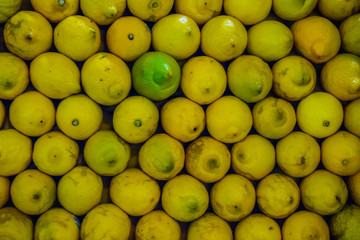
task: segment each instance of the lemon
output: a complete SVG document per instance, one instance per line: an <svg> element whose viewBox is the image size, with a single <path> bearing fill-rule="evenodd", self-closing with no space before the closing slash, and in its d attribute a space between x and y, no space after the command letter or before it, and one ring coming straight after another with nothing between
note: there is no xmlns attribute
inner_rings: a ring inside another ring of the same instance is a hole
<svg viewBox="0 0 360 240"><path fill-rule="evenodd" d="M206 127L209 132L211 136L220 141L226 143L234 143L239 141L246 137L251 130L253 121L250 108L247 104L238 98L231 95L227 95L223 96L212 103L208 106L205 113L206 119Z"/></svg>
<svg viewBox="0 0 360 240"><path fill-rule="evenodd" d="M81 83L86 94L95 101L100 104L108 106L115 105L119 103L127 97L130 91L132 82L131 81L131 73L129 68L123 60L113 54L104 52L99 52L89 57L84 63L81 70Z"/></svg>
<svg viewBox="0 0 360 240"><path fill-rule="evenodd" d="M3 101L0 100L0 127L1 129L5 120L6 114L6 112L5 106L3 102Z"/></svg>
<svg viewBox="0 0 360 240"><path fill-rule="evenodd" d="M223 219L213 213L208 212L204 214L204 215L190 223L187 233L187 239L190 240L206 239L211 240L211 239L216 240L216 239L229 240L233 240L233 234L231 229L228 223Z"/></svg>
<svg viewBox="0 0 360 240"><path fill-rule="evenodd" d="M178 140L165 133L159 133L154 135L150 138L141 146L138 157L139 164L141 169L146 173L153 178L157 180L168 180L174 177L183 169L185 161L185 151L182 143Z"/></svg>
<svg viewBox="0 0 360 240"><path fill-rule="evenodd" d="M8 50L12 53L16 55L25 60L31 60L36 57L36 56L49 50L52 44L53 38L53 30L51 25L46 18L39 13L35 11L24 11L26 10L18 12L9 19L6 23L4 29L4 38L5 44Z"/></svg>
<svg viewBox="0 0 360 240"><path fill-rule="evenodd" d="M176 240L181 240L181 228L179 222L178 222L172 218L162 210L153 210L140 218L136 224L135 233L135 240L150 240L152 239L165 240L171 239Z"/></svg>
<svg viewBox="0 0 360 240"><path fill-rule="evenodd" d="M270 0L251 1L243 0L224 0L224 8L225 14L235 17L239 20L246 25L252 25L262 21L268 16L271 10L272 6L272 1Z"/></svg>
<svg viewBox="0 0 360 240"><path fill-rule="evenodd" d="M164 210L167 214L176 220L183 222L189 222L193 221L197 219L203 215L207 209L209 204L209 195L206 188L203 183L198 180L190 175L186 174L180 174L171 179L165 183L162 190L161 197L161 203Z"/></svg>
<svg viewBox="0 0 360 240"><path fill-rule="evenodd" d="M52 207L55 201L56 197L56 184L54 179L48 175L43 173L36 169L27 169L17 175L14 179L11 184L10 192L12 201L16 208L29 215L38 215L43 213Z"/></svg>
<svg viewBox="0 0 360 240"><path fill-rule="evenodd" d="M327 62L337 54L340 48L341 43L341 39L340 34L338 29L331 21L324 17L320 16L309 16L293 23L290 28L293 35L295 48L299 53L312 62L318 64Z"/></svg>
<svg viewBox="0 0 360 240"><path fill-rule="evenodd" d="M151 30L152 36L152 44L153 48L157 51L165 52L173 57L177 60L182 60L187 58L193 55L198 49L200 45L200 30L196 22L191 18L185 15L181 14L171 14L162 18L156 22L153 26Z"/></svg>
<svg viewBox="0 0 360 240"><path fill-rule="evenodd" d="M350 203L345 206L341 211L331 217L330 220L329 224L331 236L332 237L336 239L342 240L359 239L360 235L358 230L360 226L360 207L355 204Z"/></svg>
<svg viewBox="0 0 360 240"><path fill-rule="evenodd" d="M103 117L102 109L99 105L90 98L84 94L77 94L68 97L62 100L59 104L56 111L56 121L57 125L61 131L71 138L75 140L84 140L88 138L97 131L99 130Z"/></svg>
<svg viewBox="0 0 360 240"><path fill-rule="evenodd" d="M1 3L0 12L0 23L4 23L5 22L18 11L20 10L22 2L22 0L12 0L10 1L6 1Z"/></svg>
<svg viewBox="0 0 360 240"><path fill-rule="evenodd" d="M60 22L60 21L69 16L74 15L78 12L79 8L79 0L55 0L49 1L35 0L31 0L31 4L35 11L36 11L40 13L51 22L56 23Z"/></svg>
<svg viewBox="0 0 360 240"><path fill-rule="evenodd" d="M346 184L343 179L339 176L327 170L323 169L319 169L302 179L300 184L301 200L305 208L310 211L317 213L321 215L332 215L336 213L342 209L345 205L347 201L348 197L348 190Z"/></svg>
<svg viewBox="0 0 360 240"><path fill-rule="evenodd" d="M106 41L109 51L114 54L118 56L122 59L127 62L133 61L148 51L151 45L151 35L150 30L147 24L140 19L134 16L125 16L119 18L111 24L106 33Z"/></svg>
<svg viewBox="0 0 360 240"><path fill-rule="evenodd" d="M360 98L360 80L358 76L360 75L360 57L349 53L343 53L337 55L325 64L321 71L321 83L324 89L335 96L340 100L345 101L350 101L355 99Z"/></svg>
<svg viewBox="0 0 360 240"><path fill-rule="evenodd" d="M211 1L203 0L176 0L175 3L175 9L176 13L178 13L186 15L193 19L198 25L202 25L209 20L214 17L219 15L221 13L223 5L223 1L221 0L215 0Z"/></svg>
<svg viewBox="0 0 360 240"><path fill-rule="evenodd" d="M120 207L123 211L132 216L141 216L146 214L150 212L155 208L159 201L161 192L158 182L149 176L140 169L136 168L128 168L112 178L110 185L110 196L113 203Z"/></svg>
<svg viewBox="0 0 360 240"><path fill-rule="evenodd" d="M201 30L200 48L205 55L212 57L218 61L225 62L233 59L241 55L245 51L248 41L247 31L242 23L234 17L225 15L221 15L212 18L207 22L204 25Z"/></svg>
<svg viewBox="0 0 360 240"><path fill-rule="evenodd" d="M279 224L273 219L263 214L259 213L253 213L248 216L237 223L234 234L235 240L247 239L250 240L264 239L273 240L282 240L281 234L281 230Z"/></svg>
<svg viewBox="0 0 360 240"><path fill-rule="evenodd" d="M360 40L360 13L358 13L350 16L342 21L340 25L339 30L341 36L342 44L342 48L347 52L360 56L360 48L358 43Z"/></svg>
<svg viewBox="0 0 360 240"><path fill-rule="evenodd" d="M257 134L250 134L240 141L233 144L231 148L231 166L234 171L239 174L251 180L259 180L267 175L274 169L276 161L275 160L275 149L272 143L267 139Z"/></svg>
<svg viewBox="0 0 360 240"><path fill-rule="evenodd" d="M113 124L115 132L122 138L126 141L134 144L143 142L150 138L156 131L158 126L159 118L159 111L157 107L154 102L145 97L141 96L130 96L117 105L114 111L113 116Z"/></svg>
<svg viewBox="0 0 360 240"><path fill-rule="evenodd" d="M34 239L47 239L45 238L60 239L65 238L69 240L75 240L79 239L79 228L75 220L75 216L74 216L63 208L54 207L40 215L35 224L34 229Z"/></svg>
<svg viewBox="0 0 360 240"><path fill-rule="evenodd" d="M0 176L0 209L9 201L10 193L10 182L9 178L2 176Z"/></svg>
<svg viewBox="0 0 360 240"><path fill-rule="evenodd" d="M5 207L0 209L0 219L8 219L5 221L1 221L0 226L0 237L4 239L14 239L33 240L33 223L31 217L23 213L15 207Z"/></svg>
<svg viewBox="0 0 360 240"><path fill-rule="evenodd" d="M162 106L160 116L161 124L165 132L177 139L183 142L189 142L199 137L205 128L205 113L202 107L198 104L184 97L177 97L168 101Z"/></svg>
<svg viewBox="0 0 360 240"><path fill-rule="evenodd" d="M2 166L0 169L0 176L9 176L16 175L21 172L27 168L31 161L32 151L32 141L30 137L26 136L14 129L0 129L0 165Z"/></svg>
<svg viewBox="0 0 360 240"><path fill-rule="evenodd" d="M107 0L103 1L89 0L80 0L80 10L81 8L83 14L88 17L95 21L98 25L109 25L117 19L123 15L126 7L126 0Z"/></svg>
<svg viewBox="0 0 360 240"><path fill-rule="evenodd" d="M300 101L298 105L296 110L297 122L301 130L309 134L314 137L319 138L324 138L331 135L337 131L341 127L343 120L343 108L341 103L336 97L329 93L325 92L314 92L309 95Z"/></svg>
<svg viewBox="0 0 360 240"><path fill-rule="evenodd" d="M305 58L297 55L290 55L292 56L287 56L279 60L272 66L273 80L273 89L276 95L288 101L298 101L302 99L314 91L317 81L317 77L316 70L313 64Z"/></svg>
<svg viewBox="0 0 360 240"><path fill-rule="evenodd" d="M87 240L92 239L111 239L126 240L130 238L131 222L130 217L122 210L114 204L110 203L104 203L96 206L87 213L84 218L81 224L80 235L81 239Z"/></svg>
<svg viewBox="0 0 360 240"><path fill-rule="evenodd" d="M346 129L353 134L359 137L360 137L360 110L359 112L360 106L360 99L356 99L354 100L349 102L346 106L344 110L344 122L343 122Z"/></svg>
<svg viewBox="0 0 360 240"><path fill-rule="evenodd" d="M57 197L59 202L64 209L75 215L80 216L84 215L94 207L99 204L102 196L103 189L103 185L102 178L88 167L86 166L76 166L67 173L61 177L58 183L57 188Z"/></svg>
<svg viewBox="0 0 360 240"><path fill-rule="evenodd" d="M195 102L201 105L206 105L211 103L222 96L226 89L227 85L227 76L224 67L217 61L213 58L208 56L197 56L189 59L182 67L180 86L182 91L186 97Z"/></svg>
<svg viewBox="0 0 360 240"><path fill-rule="evenodd" d="M296 211L299 206L300 202L300 190L297 184L293 178L285 174L279 173L272 173L261 179L256 189L256 195L257 203L261 211L268 216L274 219L285 219L291 214Z"/></svg>
<svg viewBox="0 0 360 240"><path fill-rule="evenodd" d="M248 103L256 102L261 100L267 96L270 91L272 87L273 79L273 75L270 66L264 61L260 58L256 56L252 55L242 55L237 58L230 63L227 69L228 85L231 92L237 97Z"/></svg>
<svg viewBox="0 0 360 240"><path fill-rule="evenodd" d="M188 145L186 149L185 162L185 166L188 173L205 183L209 183L216 182L223 178L226 174L230 168L231 162L231 154L229 150L225 144L211 137L207 136L201 136L193 141Z"/></svg>
<svg viewBox="0 0 360 240"><path fill-rule="evenodd" d="M291 215L284 221L282 229L283 240L298 239L306 239L306 238L310 239L314 238L324 240L330 240L330 231L327 223L322 216L316 213L309 211L305 210L301 210L296 212Z"/></svg>
<svg viewBox="0 0 360 240"><path fill-rule="evenodd" d="M127 0L127 6L131 13L135 16L145 21L154 22L158 21L161 18L167 16L170 12L174 4L174 0Z"/></svg>
<svg viewBox="0 0 360 240"><path fill-rule="evenodd" d="M54 30L54 44L57 51L67 56L75 61L83 61L98 51L100 47L101 43L101 39L100 30L98 26L94 21L87 17L80 15L72 15L65 18L57 24Z"/></svg>
<svg viewBox="0 0 360 240"><path fill-rule="evenodd" d="M306 17L312 13L312 12L315 8L317 6L318 0L303 0L305 1L299 0L301 1L295 0L291 1L283 0L274 0L272 6L272 8L277 16L284 20L291 21L295 21Z"/></svg>
<svg viewBox="0 0 360 240"><path fill-rule="evenodd" d="M39 55L34 59L32 61L30 65L30 79L32 84L37 90L45 95L50 98L55 99L62 99L73 94L79 93L81 91L80 80L80 71L74 61L64 55L60 53L54 52L47 52Z"/></svg>
<svg viewBox="0 0 360 240"><path fill-rule="evenodd" d="M29 81L29 70L27 65L24 60L11 53L1 52L0 55L0 72L2 73L0 76L0 99L11 100L17 96L24 92L28 85Z"/></svg>
<svg viewBox="0 0 360 240"><path fill-rule="evenodd" d="M249 215L253 211L255 204L256 198L255 189L251 182L246 178L241 175L237 174L227 174L225 177L215 183L212 187L210 193L210 199L212 208L215 214L227 221L236 222L234 221L239 221Z"/></svg>
<svg viewBox="0 0 360 240"><path fill-rule="evenodd" d="M27 91L18 96L11 102L9 110L9 118L12 125L16 129L26 135L33 137L40 136L50 131L53 127L55 123L55 107L53 103L50 99L39 92L35 91Z"/></svg>
<svg viewBox="0 0 360 240"><path fill-rule="evenodd" d="M341 0L319 0L317 6L318 4L318 9L320 13L320 14L329 19L335 21L340 21L347 17L348 17L356 13L360 10L360 2L356 0L343 1Z"/></svg>
<svg viewBox="0 0 360 240"><path fill-rule="evenodd" d="M353 201L358 205L360 205L360 180L359 182L360 176L360 171L350 176L349 177L347 181L347 185L350 196Z"/></svg>

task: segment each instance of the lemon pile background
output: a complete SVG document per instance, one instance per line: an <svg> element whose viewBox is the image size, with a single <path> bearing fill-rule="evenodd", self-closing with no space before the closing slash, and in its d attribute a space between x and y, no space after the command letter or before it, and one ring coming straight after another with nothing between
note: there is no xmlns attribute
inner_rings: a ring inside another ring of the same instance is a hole
<svg viewBox="0 0 360 240"><path fill-rule="evenodd" d="M18 1L0 4L0 179L0 239L222 239L360 239L360 174L360 2L355 0L256 1L214 0L120 0ZM144 85L140 81L145 76L152 76Z"/></svg>

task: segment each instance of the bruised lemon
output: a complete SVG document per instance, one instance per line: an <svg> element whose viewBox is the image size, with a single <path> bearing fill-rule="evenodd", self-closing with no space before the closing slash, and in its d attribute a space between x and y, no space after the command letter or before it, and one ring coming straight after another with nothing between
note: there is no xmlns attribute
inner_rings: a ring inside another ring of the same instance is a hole
<svg viewBox="0 0 360 240"><path fill-rule="evenodd" d="M31 4L35 11L39 12L40 13L51 22L56 23L71 15L75 15L78 12L79 8L79 0L53 0L49 1L35 0L31 0Z"/></svg>
<svg viewBox="0 0 360 240"><path fill-rule="evenodd" d="M126 8L126 0L107 0L103 1L89 0L80 0L80 10L81 8L83 14L88 17L95 21L98 25L109 25L117 19L122 16Z"/></svg>
<svg viewBox="0 0 360 240"><path fill-rule="evenodd" d="M16 208L14 207L5 207L0 209L0 217L3 219L7 219L7 221L2 221L0 224L0 235L5 237L4 238L12 239L16 239L31 240L33 239L33 229L34 225L32 220L30 216L25 214Z"/></svg>
<svg viewBox="0 0 360 240"><path fill-rule="evenodd" d="M170 12L173 6L174 2L174 0L127 0L127 6L131 13L135 16L145 21L154 22L158 21L161 18L167 16Z"/></svg>

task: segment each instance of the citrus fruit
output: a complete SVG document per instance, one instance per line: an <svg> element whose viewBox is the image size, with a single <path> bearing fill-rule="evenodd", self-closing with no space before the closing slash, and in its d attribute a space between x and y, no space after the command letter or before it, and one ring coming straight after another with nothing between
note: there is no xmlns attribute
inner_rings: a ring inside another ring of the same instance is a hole
<svg viewBox="0 0 360 240"><path fill-rule="evenodd" d="M2 176L0 176L0 208L1 208L9 201L10 193L10 186L11 182L10 182L9 178Z"/></svg>
<svg viewBox="0 0 360 240"><path fill-rule="evenodd" d="M360 40L360 13L358 13L350 16L342 21L339 28L340 33L342 42L342 48L347 52L360 56L360 48L358 43Z"/></svg>
<svg viewBox="0 0 360 240"><path fill-rule="evenodd" d="M107 0L103 1L89 0L80 0L80 8L83 14L88 17L95 21L98 25L109 25L117 19L123 15L126 8L126 0Z"/></svg>
<svg viewBox="0 0 360 240"><path fill-rule="evenodd" d="M353 134L359 137L360 137L360 99L356 99L354 100L349 102L346 106L344 110L344 122L343 122L346 129Z"/></svg>
<svg viewBox="0 0 360 240"><path fill-rule="evenodd" d="M360 205L359 202L360 204L360 171L350 176L347 181L347 185L350 196L353 201L358 205Z"/></svg>
<svg viewBox="0 0 360 240"><path fill-rule="evenodd" d="M20 10L22 2L22 0L14 0L12 1L6 1L1 3L0 12L0 23L4 23L5 22L18 11Z"/></svg>
<svg viewBox="0 0 360 240"><path fill-rule="evenodd" d="M360 208L358 205L349 203L351 204L348 204L341 210L336 214L331 217L329 223L330 233L332 237L340 240L355 239L359 238L360 236L358 229L359 229L360 225Z"/></svg>
<svg viewBox="0 0 360 240"><path fill-rule="evenodd" d="M16 208L14 207L5 207L0 209L0 219L7 219L7 221L1 221L0 226L0 236L10 239L14 239L33 240L33 222L30 216L25 214Z"/></svg>
<svg viewBox="0 0 360 240"><path fill-rule="evenodd" d="M335 21L340 21L347 17L348 17L356 13L360 10L360 2L356 0L350 0L346 1L338 0L319 0L317 6L320 13L320 14L329 19Z"/></svg>
<svg viewBox="0 0 360 240"><path fill-rule="evenodd" d="M35 0L31 0L31 4L35 11L36 11L40 13L51 22L56 23L60 22L60 21L69 16L74 15L78 12L79 8L79 0L55 0L49 1Z"/></svg>
<svg viewBox="0 0 360 240"><path fill-rule="evenodd" d="M300 1L294 0L296 1L278 0L273 0L272 7L273 10L277 16L284 20L291 21L295 21L306 17L312 13L312 12L315 8L317 6L318 0L308 0Z"/></svg>
<svg viewBox="0 0 360 240"><path fill-rule="evenodd" d="M3 101L0 100L0 128L2 127L5 120L6 115L6 111L5 106L3 102Z"/></svg>
<svg viewBox="0 0 360 240"><path fill-rule="evenodd" d="M154 22L158 21L161 18L168 15L170 12L173 6L174 2L174 0L127 0L127 6L131 13L135 16L145 21Z"/></svg>

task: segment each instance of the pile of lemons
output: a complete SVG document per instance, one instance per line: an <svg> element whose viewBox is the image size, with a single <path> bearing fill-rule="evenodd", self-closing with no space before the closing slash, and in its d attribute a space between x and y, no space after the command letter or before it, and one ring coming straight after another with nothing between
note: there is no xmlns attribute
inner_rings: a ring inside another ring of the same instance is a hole
<svg viewBox="0 0 360 240"><path fill-rule="evenodd" d="M310 239L360 239L360 2L355 0L49 0L10 0L0 2L0 181L0 239L62 239L211 240L269 239L273 240Z"/></svg>

